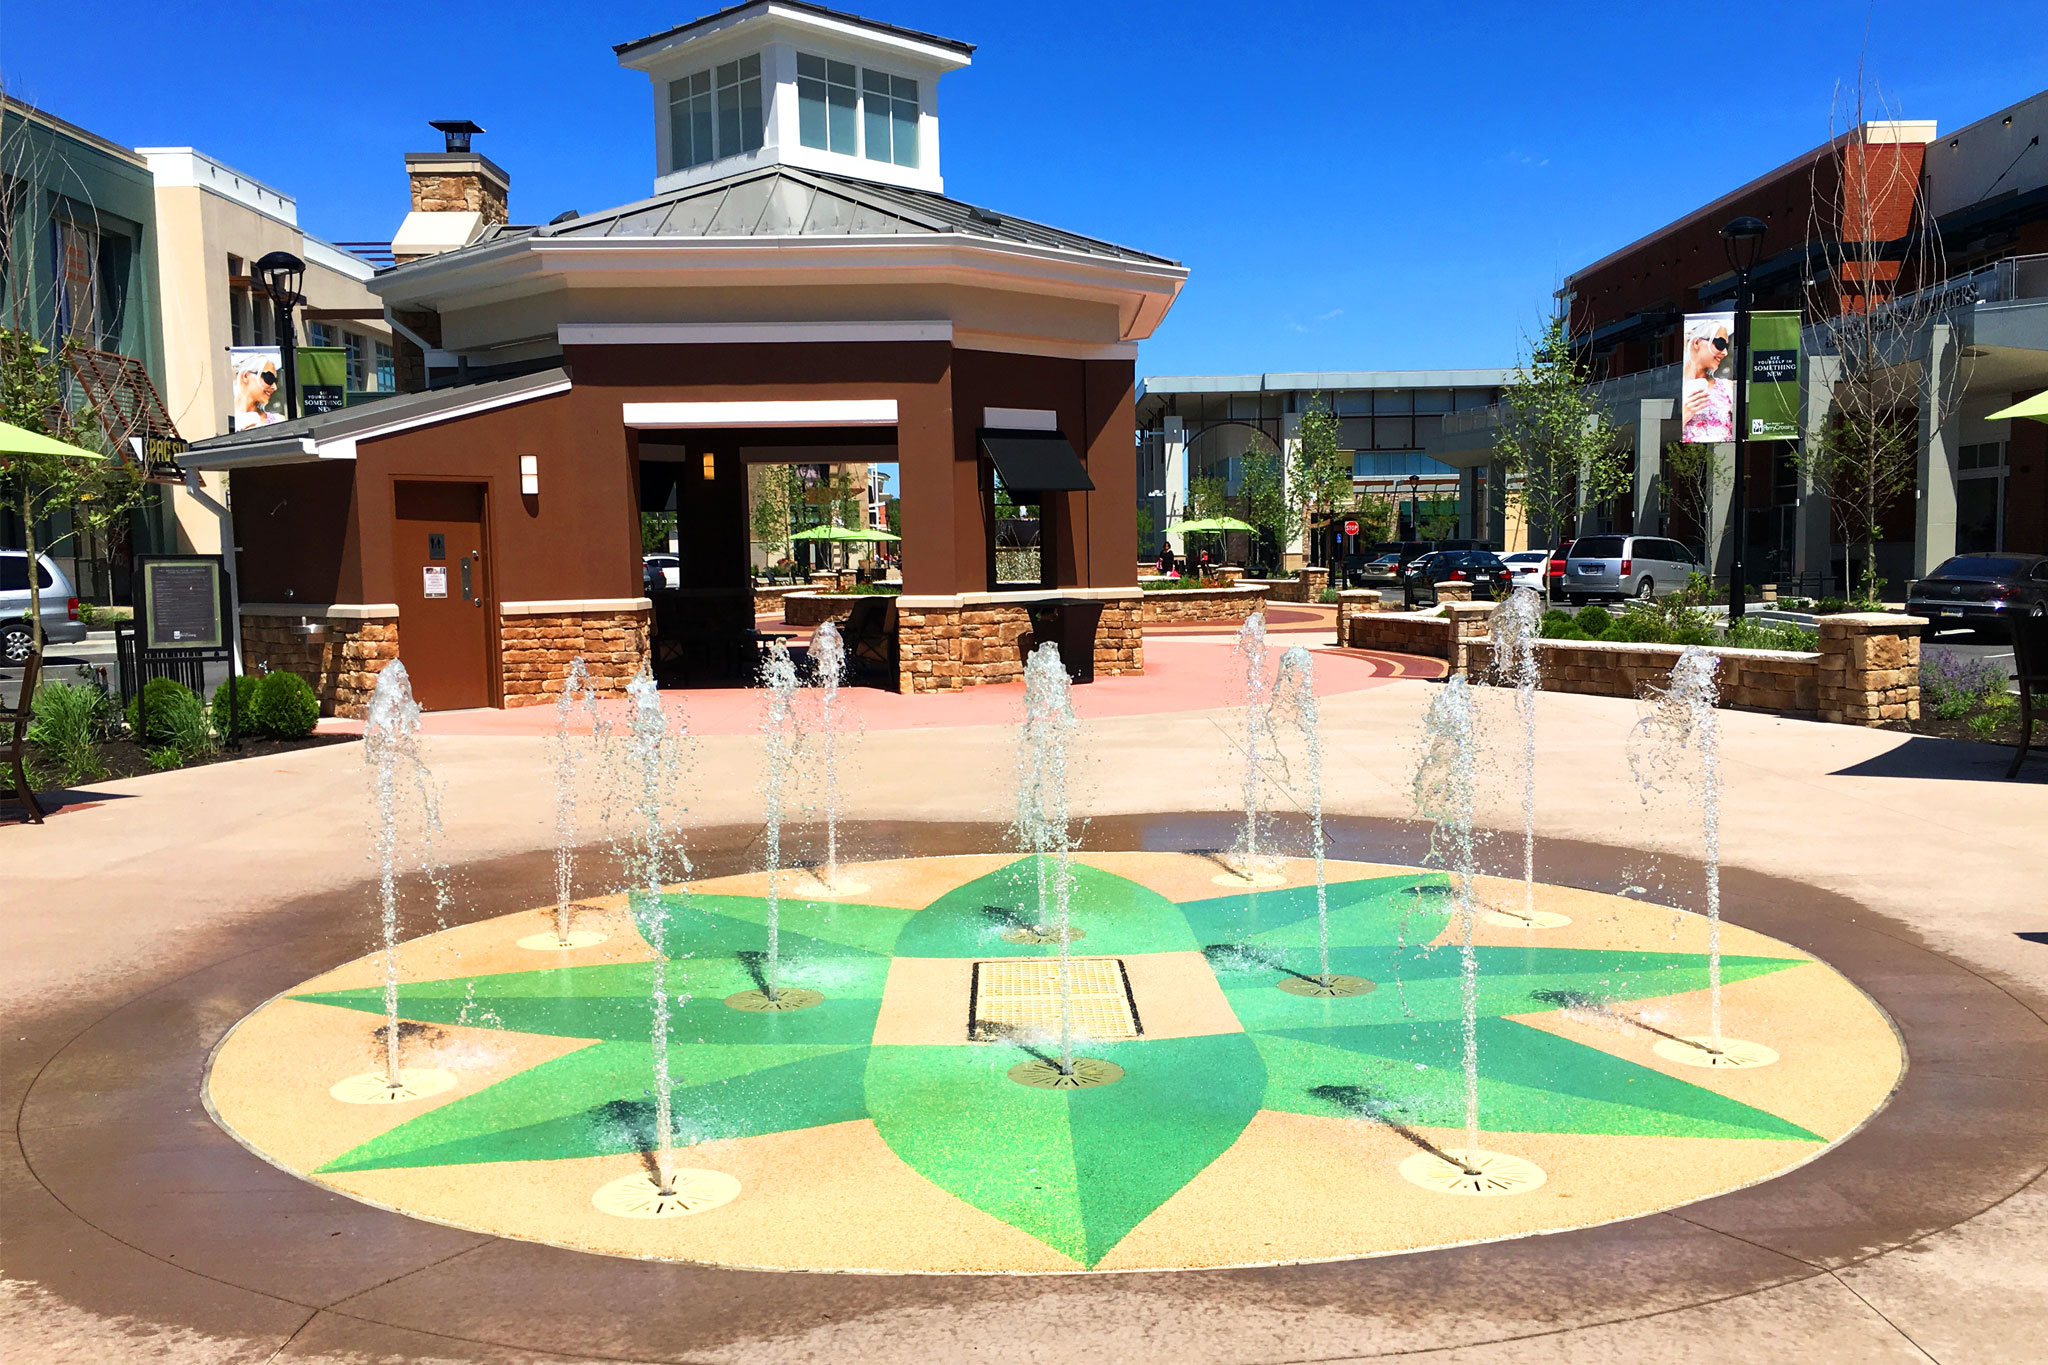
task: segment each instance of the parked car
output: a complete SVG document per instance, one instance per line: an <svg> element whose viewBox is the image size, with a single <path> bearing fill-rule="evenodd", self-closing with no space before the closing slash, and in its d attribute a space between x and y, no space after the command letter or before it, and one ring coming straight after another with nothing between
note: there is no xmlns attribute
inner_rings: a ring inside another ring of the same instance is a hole
<svg viewBox="0 0 2048 1365"><path fill-rule="evenodd" d="M1545 593L1546 577L1546 567L1550 559L1550 552L1545 550L1526 550L1500 555L1501 559L1510 572L1514 589L1526 587L1540 594Z"/></svg>
<svg viewBox="0 0 2048 1365"><path fill-rule="evenodd" d="M1704 571L1685 547L1670 539L1643 536L1597 535L1576 539L1568 553L1563 585L1564 594L1574 606L1597 600L1648 599L1665 596L1684 587L1692 574Z"/></svg>
<svg viewBox="0 0 2048 1365"><path fill-rule="evenodd" d="M1416 540L1382 542L1376 545L1374 551L1375 555L1395 554L1397 562L1403 569L1416 558L1437 548L1432 542Z"/></svg>
<svg viewBox="0 0 2048 1365"><path fill-rule="evenodd" d="M1998 629L2005 620L2018 615L2037 617L2048 615L2048 556L2016 553L1985 553L1955 556L1945 561L1926 577L1909 585L1906 608L1909 614L1926 617L1934 628Z"/></svg>
<svg viewBox="0 0 2048 1365"><path fill-rule="evenodd" d="M1430 550L1401 563L1397 571L1399 584L1402 590L1404 604L1412 608L1417 603L1419 592L1423 590L1428 566L1434 552Z"/></svg>
<svg viewBox="0 0 2048 1365"><path fill-rule="evenodd" d="M1474 600L1503 600L1512 589L1512 576L1506 565L1493 552L1482 550L1444 550L1430 554L1410 591L1411 598L1419 599L1425 595L1432 604L1440 600L1437 587L1446 582L1471 582Z"/></svg>
<svg viewBox="0 0 2048 1365"><path fill-rule="evenodd" d="M24 664L35 646L29 623L30 600L26 552L18 550L0 550L0 659L11 665ZM48 555L38 557L38 587L44 636L47 643L69 644L84 641L90 632L80 617L79 600L69 579Z"/></svg>
<svg viewBox="0 0 2048 1365"><path fill-rule="evenodd" d="M1563 598L1565 570L1569 553L1575 542L1571 539L1562 539L1550 552L1545 572L1546 584L1546 595L1554 601Z"/></svg>
<svg viewBox="0 0 2048 1365"><path fill-rule="evenodd" d="M1346 563L1346 582L1353 587L1393 585L1399 581L1400 557L1398 552L1391 551L1373 556L1362 554L1348 556Z"/></svg>
<svg viewBox="0 0 2048 1365"><path fill-rule="evenodd" d="M678 589L680 585L680 564L678 555L657 553L643 556L643 589L651 591L657 588Z"/></svg>

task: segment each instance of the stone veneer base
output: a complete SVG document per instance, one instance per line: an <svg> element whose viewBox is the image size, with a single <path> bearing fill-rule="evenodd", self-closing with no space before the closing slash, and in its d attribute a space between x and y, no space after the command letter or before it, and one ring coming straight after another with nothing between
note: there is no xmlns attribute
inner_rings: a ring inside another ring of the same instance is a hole
<svg viewBox="0 0 2048 1365"><path fill-rule="evenodd" d="M1033 640L1027 605L979 602L956 605L900 605L898 611L898 691L908 693L943 691L1020 680ZM1134 594L1104 599L1095 639L1094 670L1097 677L1142 674L1144 670L1139 598Z"/></svg>

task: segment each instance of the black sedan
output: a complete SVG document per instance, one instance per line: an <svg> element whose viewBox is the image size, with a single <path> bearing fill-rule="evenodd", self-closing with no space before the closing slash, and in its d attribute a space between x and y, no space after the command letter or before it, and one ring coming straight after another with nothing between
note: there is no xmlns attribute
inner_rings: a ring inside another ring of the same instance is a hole
<svg viewBox="0 0 2048 1365"><path fill-rule="evenodd" d="M1907 612L1929 619L1931 629L1997 629L2014 616L2048 617L2048 556L2016 553L1985 553L1954 556L1908 588Z"/></svg>
<svg viewBox="0 0 2048 1365"><path fill-rule="evenodd" d="M1480 550L1448 550L1434 552L1418 562L1419 570L1403 577L1404 595L1412 605L1425 597L1432 603L1439 601L1438 587L1444 583L1470 583L1474 600L1504 600L1512 589L1512 573L1494 552Z"/></svg>

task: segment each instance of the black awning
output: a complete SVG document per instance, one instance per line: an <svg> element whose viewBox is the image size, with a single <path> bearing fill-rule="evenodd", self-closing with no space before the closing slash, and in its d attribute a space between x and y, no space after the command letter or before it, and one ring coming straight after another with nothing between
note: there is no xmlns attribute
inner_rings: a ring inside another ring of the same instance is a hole
<svg viewBox="0 0 2048 1365"><path fill-rule="evenodd" d="M1013 494L1028 492L1093 491L1095 487L1074 447L1062 433L1055 431L982 428L977 432L980 449L992 462L1005 488Z"/></svg>

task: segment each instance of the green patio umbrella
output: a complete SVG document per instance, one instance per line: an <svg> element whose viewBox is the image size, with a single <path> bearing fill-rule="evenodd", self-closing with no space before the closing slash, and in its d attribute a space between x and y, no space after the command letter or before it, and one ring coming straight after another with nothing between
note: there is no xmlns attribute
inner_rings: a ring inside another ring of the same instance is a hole
<svg viewBox="0 0 2048 1365"><path fill-rule="evenodd" d="M2048 389L2040 393L1989 415L1986 420L2003 420L2013 418L2030 418L2048 423Z"/></svg>
<svg viewBox="0 0 2048 1365"><path fill-rule="evenodd" d="M1166 532L1171 534L1237 532L1255 533L1257 528L1242 520L1232 517L1224 516L1197 519L1175 523L1166 527Z"/></svg>
<svg viewBox="0 0 2048 1365"><path fill-rule="evenodd" d="M107 457L98 453L68 444L12 424L0 421L0 464L8 455L45 455L102 460Z"/></svg>
<svg viewBox="0 0 2048 1365"><path fill-rule="evenodd" d="M793 534L790 539L798 541L861 542L892 542L901 540L899 535L876 528L863 528L859 530L832 525L822 525Z"/></svg>

